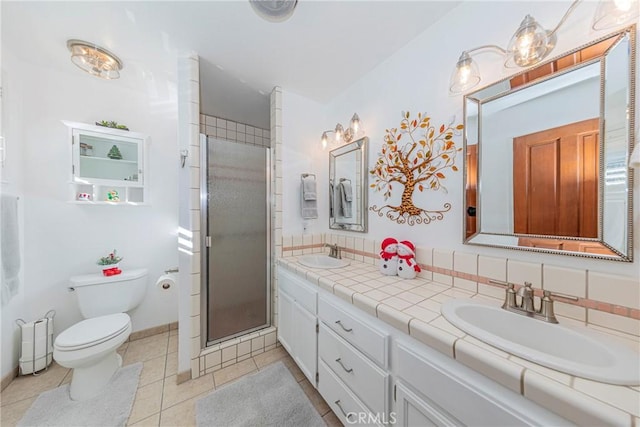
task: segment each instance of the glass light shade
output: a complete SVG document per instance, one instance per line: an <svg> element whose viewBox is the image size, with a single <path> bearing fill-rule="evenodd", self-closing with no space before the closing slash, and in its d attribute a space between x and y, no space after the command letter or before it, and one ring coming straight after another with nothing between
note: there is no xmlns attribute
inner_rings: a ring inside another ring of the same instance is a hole
<svg viewBox="0 0 640 427"><path fill-rule="evenodd" d="M600 0L594 15L592 26L594 30L600 30L620 26L631 22L638 18L640 14L640 2L637 0Z"/></svg>
<svg viewBox="0 0 640 427"><path fill-rule="evenodd" d="M119 71L123 68L122 61L113 54L105 49L93 44L79 40L68 40L67 46L71 53L71 61L85 72L98 77L106 79L116 79L120 77Z"/></svg>
<svg viewBox="0 0 640 427"><path fill-rule="evenodd" d="M328 139L327 132L323 132L321 140L322 149L324 150L327 148L328 144Z"/></svg>
<svg viewBox="0 0 640 427"><path fill-rule="evenodd" d="M358 115L355 112L351 120L351 129L353 130L354 134L357 134L361 127L361 123Z"/></svg>
<svg viewBox="0 0 640 427"><path fill-rule="evenodd" d="M344 130L343 126L339 123L335 126L336 142L340 142L343 138Z"/></svg>
<svg viewBox="0 0 640 427"><path fill-rule="evenodd" d="M521 67L524 67L538 63L550 52L551 48L548 33L533 17L527 15L523 20L515 33L512 37L507 48L507 60L504 65L508 66L512 62Z"/></svg>
<svg viewBox="0 0 640 427"><path fill-rule="evenodd" d="M460 57L453 72L452 73L450 78L449 89L450 93L457 94L464 92L476 86L481 81L479 70L476 64L467 52L463 52Z"/></svg>

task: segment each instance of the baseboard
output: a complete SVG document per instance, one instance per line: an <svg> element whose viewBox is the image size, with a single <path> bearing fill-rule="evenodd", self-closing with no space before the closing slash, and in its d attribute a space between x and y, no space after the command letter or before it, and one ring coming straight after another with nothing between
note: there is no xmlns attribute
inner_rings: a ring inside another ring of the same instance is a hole
<svg viewBox="0 0 640 427"><path fill-rule="evenodd" d="M18 375L19 371L19 367L15 367L12 371L7 374L0 382L0 391L3 391Z"/></svg>
<svg viewBox="0 0 640 427"><path fill-rule="evenodd" d="M128 341L133 341L145 338L172 330L178 329L178 322L173 322L173 323L162 325L157 326L137 331L131 333L129 337Z"/></svg>

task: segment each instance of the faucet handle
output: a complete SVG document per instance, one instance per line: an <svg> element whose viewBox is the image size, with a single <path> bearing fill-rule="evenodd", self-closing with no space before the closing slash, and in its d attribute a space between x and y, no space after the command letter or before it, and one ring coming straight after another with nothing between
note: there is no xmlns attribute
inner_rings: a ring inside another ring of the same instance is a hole
<svg viewBox="0 0 640 427"><path fill-rule="evenodd" d="M551 297L552 293L547 290L543 290L543 295L541 299L540 309L539 313L543 316L545 321L552 323L558 323L558 322L555 316L553 303L554 301Z"/></svg>

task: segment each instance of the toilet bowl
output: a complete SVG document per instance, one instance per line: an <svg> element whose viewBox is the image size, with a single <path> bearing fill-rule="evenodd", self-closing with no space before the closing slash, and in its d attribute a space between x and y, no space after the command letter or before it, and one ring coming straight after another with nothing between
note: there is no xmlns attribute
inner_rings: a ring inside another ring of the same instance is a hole
<svg viewBox="0 0 640 427"><path fill-rule="evenodd" d="M125 312L137 307L145 295L147 269L137 269L128 271L116 276L105 277L97 274L72 277L70 290L75 291L81 312L85 319L63 331L55 338L53 357L61 366L73 369L73 373L70 389L71 400L85 400L97 396L122 364L122 359L116 351L128 338L132 330L131 318Z"/></svg>
<svg viewBox="0 0 640 427"><path fill-rule="evenodd" d="M122 364L122 359L116 350L127 340L132 328L130 318L126 313L117 313L84 320L67 329L58 336L54 344L54 359L62 366L73 369L73 376L70 388L70 395L72 400L83 400L91 398L99 394L101 390L109 381L115 372Z"/></svg>

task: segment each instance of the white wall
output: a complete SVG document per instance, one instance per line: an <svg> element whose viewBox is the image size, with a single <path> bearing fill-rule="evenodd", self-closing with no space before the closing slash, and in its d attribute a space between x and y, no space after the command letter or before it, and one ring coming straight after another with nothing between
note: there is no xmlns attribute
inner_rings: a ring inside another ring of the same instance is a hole
<svg viewBox="0 0 640 427"><path fill-rule="evenodd" d="M323 129L334 126L337 121L346 122L354 111L358 112L371 143L369 165L374 163L381 148L385 129L400 125L401 111L426 112L438 123L445 123L455 114L457 123L462 123L462 96L448 96L449 76L461 51L485 44L506 44L519 23L528 12L546 27L553 27L566 11L571 2L513 2L499 2L500 13L496 13L497 4L493 2L465 2L451 12L365 76L325 107L326 117L323 126L314 127L316 119L313 113L294 112L298 116L307 120L285 121L285 151L297 149L298 163L304 163L305 154L318 172L326 173L328 169L328 155L317 150L319 136ZM640 214L640 179L634 184L635 198L634 222L636 229L634 245L634 263L622 263L565 256L539 254L463 245L463 184L461 171L448 173L445 183L449 194L426 192L414 198L420 206L437 206L448 200L454 206L442 221L410 227L393 223L370 212L368 237L378 239L391 235L401 239L411 239L419 245L446 248L467 252L521 259L577 268L584 268L636 277L640 277L640 232L638 225ZM596 6L596 2L582 2L559 31L557 45L552 55L557 55L606 34L591 30L591 20ZM482 54L477 57L485 85L501 79L518 70L507 70L502 67L502 58L494 54ZM294 182L300 178L291 174L285 178L285 199L283 215L292 221L284 221L283 235L300 232L301 221L291 213L295 208L287 194L294 189ZM297 132L307 132L315 136L302 153L299 142L290 138ZM380 204L384 201L381 194L369 191L369 205ZM283 110L285 119L292 111L286 105ZM462 138L458 137L455 142L462 147ZM461 169L463 160L461 155L457 164ZM304 107L304 102L298 99L297 106ZM326 189L318 189L322 195Z"/></svg>
<svg viewBox="0 0 640 427"><path fill-rule="evenodd" d="M6 161L0 172L0 190L3 195L20 197L18 204L18 220L20 247L20 257L22 265L19 276L20 284L17 294L1 307L1 354L0 358L1 364L0 378L7 376L17 365L20 348L20 330L16 327L15 320L26 316L26 307L24 301L24 229L23 152L22 135L24 118L21 108L7 108L6 105L17 105L17 100L21 99L23 87L21 76L6 72L6 64L12 60L10 52L3 52L2 75L2 124L0 133L6 140Z"/></svg>
<svg viewBox="0 0 640 427"><path fill-rule="evenodd" d="M73 275L96 272L95 262L101 256L115 248L124 256L123 268L145 267L149 269L147 294L142 304L131 313L134 331L177 321L177 303L175 295L159 293L154 282L164 270L177 265L178 189L177 167L178 163L176 94L175 87L169 84L159 88L162 98L147 93L145 83L136 84L132 77L113 81L100 80L71 66L62 70L52 68L45 70L16 59L2 64L10 79L19 79L23 89L21 98L7 99L4 108L13 111L21 111L24 118L21 142L23 151L24 199L24 317L27 321L42 316L50 309L56 310L55 330L56 334L82 319L73 295L67 291L68 279ZM150 135L148 178L152 206L106 206L69 204L70 142L67 128L60 120L90 123L99 120L113 120L127 125L132 130ZM3 374L5 363L5 348L3 344ZM8 327L3 317L3 329Z"/></svg>
<svg viewBox="0 0 640 427"><path fill-rule="evenodd" d="M320 142L322 131L335 127L335 122L330 126L324 117L323 106L315 102L291 92L283 91L282 121L283 125L283 152L282 156L283 168L283 203L283 235L303 232L318 233L328 228L329 215L328 188L328 152L331 147L323 151ZM302 173L313 173L317 176L318 212L318 219L302 220L300 194L301 177Z"/></svg>

